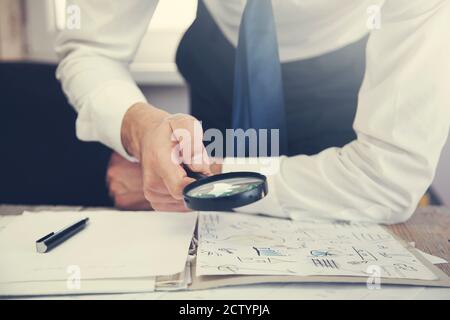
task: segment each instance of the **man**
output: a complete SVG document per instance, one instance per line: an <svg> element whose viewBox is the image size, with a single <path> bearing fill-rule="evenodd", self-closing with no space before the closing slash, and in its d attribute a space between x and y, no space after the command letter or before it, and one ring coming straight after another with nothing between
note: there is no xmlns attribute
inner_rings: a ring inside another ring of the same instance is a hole
<svg viewBox="0 0 450 320"><path fill-rule="evenodd" d="M407 220L432 181L441 150L448 134L450 119L448 80L450 76L450 44L443 39L450 26L450 2L445 0L384 0L372 1L328 0L307 1L299 0L199 1L197 18L182 40L177 54L177 63L190 88L192 115L172 115L148 103L128 73L128 66L154 12L157 1L145 0L119 1L74 1L81 9L82 19L81 30L64 30L56 43L61 60L57 74L69 99L78 111L77 134L81 140L100 141L120 154L113 157L109 172L110 190L127 207L142 206L146 199L155 210L183 211L182 188L192 181L180 165L171 158L174 145L180 145L185 158L204 160L190 163L191 170L209 174L239 170L259 170L257 166L237 165L228 157L222 165L210 165L197 141L202 139L194 134L197 117L206 129L216 128L223 132L229 128L279 129L279 145L282 156L271 159L280 163L279 171L268 176L269 193L267 197L239 211L294 218L327 218L392 223ZM381 23L378 29L368 30L368 8L380 8ZM177 135L181 129L193 134L192 147Z"/></svg>

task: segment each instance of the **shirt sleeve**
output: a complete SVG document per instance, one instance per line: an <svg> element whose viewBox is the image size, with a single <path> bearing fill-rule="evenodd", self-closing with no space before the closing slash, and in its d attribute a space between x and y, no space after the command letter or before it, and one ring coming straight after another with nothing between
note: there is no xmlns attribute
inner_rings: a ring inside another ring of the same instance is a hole
<svg viewBox="0 0 450 320"><path fill-rule="evenodd" d="M450 28L450 1L426 0L420 1L392 0L386 2L381 11L381 29L372 31L367 45L365 76L359 93L357 111L354 123L357 139L341 148L329 148L316 155L310 156L301 155L287 158L277 158L279 169L269 179L269 198L243 208L242 211L289 217L295 219L323 218L384 223L395 223L404 221L412 215L421 197L432 182L441 151L448 135L450 119L450 42L446 40L446 33ZM238 165L229 165L225 162L223 171L240 170Z"/></svg>
<svg viewBox="0 0 450 320"><path fill-rule="evenodd" d="M131 160L122 144L120 132L123 117L129 107L138 102L145 102L146 99L130 75L129 66L134 57L140 42L146 31L157 4L158 0L94 0L72 0L67 2L67 6L78 6L80 14L80 29L66 27L59 35L56 42L56 51L61 61L57 69L57 78L61 81L63 89L69 100L78 113L76 124L76 132L79 139L86 141L99 141Z"/></svg>

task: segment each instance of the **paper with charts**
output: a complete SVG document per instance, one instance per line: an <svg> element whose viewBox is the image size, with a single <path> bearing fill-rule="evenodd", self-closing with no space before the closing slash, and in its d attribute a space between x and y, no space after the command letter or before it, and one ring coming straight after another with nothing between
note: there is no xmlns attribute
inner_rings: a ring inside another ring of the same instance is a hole
<svg viewBox="0 0 450 320"><path fill-rule="evenodd" d="M381 226L363 223L302 221L296 221L230 213L200 213L198 227L199 241L197 253L197 275L298 275L367 276L376 274L382 277L431 280L438 278Z"/></svg>

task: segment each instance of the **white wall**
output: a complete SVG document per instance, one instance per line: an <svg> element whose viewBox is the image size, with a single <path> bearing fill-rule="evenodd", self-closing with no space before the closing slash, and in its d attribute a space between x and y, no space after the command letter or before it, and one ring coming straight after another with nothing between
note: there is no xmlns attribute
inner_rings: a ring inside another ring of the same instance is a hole
<svg viewBox="0 0 450 320"><path fill-rule="evenodd" d="M188 89L184 86L140 86L140 87L144 94L151 103L155 106L165 110L171 113L189 113L189 104Z"/></svg>

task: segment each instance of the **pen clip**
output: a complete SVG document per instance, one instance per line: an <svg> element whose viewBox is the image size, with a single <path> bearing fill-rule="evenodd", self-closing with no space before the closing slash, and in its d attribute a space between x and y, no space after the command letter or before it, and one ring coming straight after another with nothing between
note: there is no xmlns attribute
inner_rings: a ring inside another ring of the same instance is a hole
<svg viewBox="0 0 450 320"><path fill-rule="evenodd" d="M45 240L49 238L55 234L56 233L52 232L43 237L37 240L36 243L44 242Z"/></svg>

